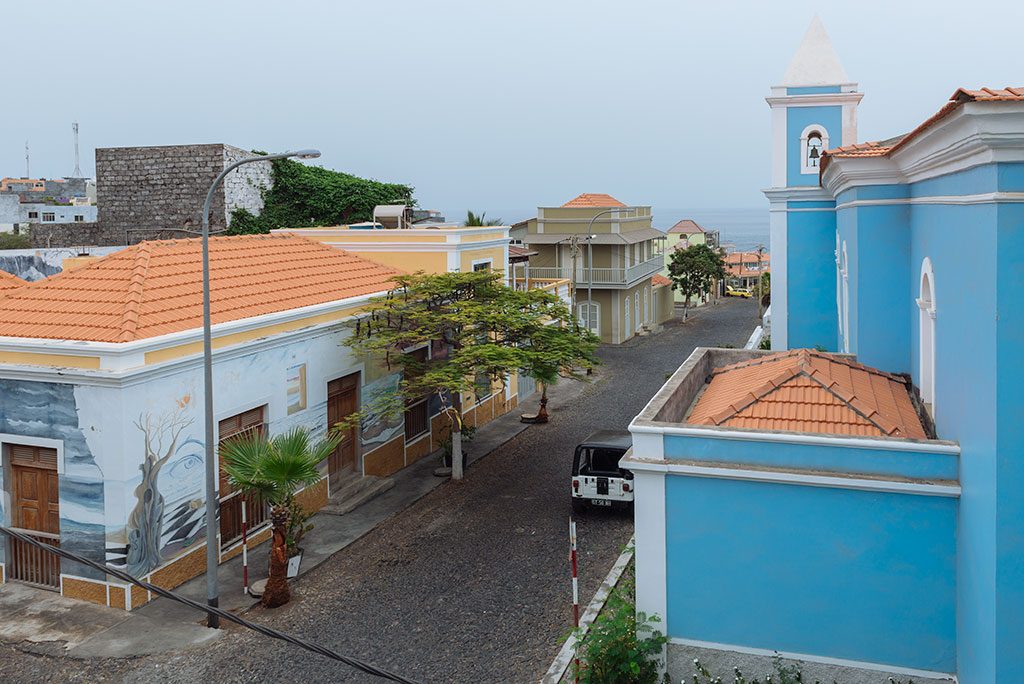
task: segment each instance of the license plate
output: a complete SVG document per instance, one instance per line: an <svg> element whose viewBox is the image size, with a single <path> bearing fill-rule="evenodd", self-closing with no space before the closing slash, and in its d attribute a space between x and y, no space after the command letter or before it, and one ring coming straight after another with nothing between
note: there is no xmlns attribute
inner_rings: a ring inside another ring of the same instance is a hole
<svg viewBox="0 0 1024 684"><path fill-rule="evenodd" d="M596 506L604 506L609 507L613 504L610 500L600 499L591 499L591 503Z"/></svg>

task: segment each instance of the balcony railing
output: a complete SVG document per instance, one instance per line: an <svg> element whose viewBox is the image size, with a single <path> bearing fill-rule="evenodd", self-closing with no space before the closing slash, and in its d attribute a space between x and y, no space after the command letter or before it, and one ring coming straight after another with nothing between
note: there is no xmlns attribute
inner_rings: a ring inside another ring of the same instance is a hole
<svg viewBox="0 0 1024 684"><path fill-rule="evenodd" d="M514 285L515 289L519 290L532 289L539 289L549 291L557 295L568 305L571 300L571 281L564 278L551 278L533 277L531 268L531 277L528 279L522 276L515 277Z"/></svg>
<svg viewBox="0 0 1024 684"><path fill-rule="evenodd" d="M582 287L591 282L596 286L606 286L611 285L618 286L627 285L643 278L653 275L662 269L664 265L664 254L658 254L643 262L626 268L611 268L597 267L590 269L578 266L576 270L576 281L577 287ZM573 275L571 266L554 267L535 267L531 266L529 270L531 279L565 279L572 280Z"/></svg>

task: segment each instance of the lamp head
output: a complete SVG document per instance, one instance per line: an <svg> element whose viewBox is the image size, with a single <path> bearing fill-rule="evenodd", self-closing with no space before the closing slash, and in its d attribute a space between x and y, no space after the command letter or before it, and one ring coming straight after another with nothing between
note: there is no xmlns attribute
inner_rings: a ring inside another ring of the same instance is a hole
<svg viewBox="0 0 1024 684"><path fill-rule="evenodd" d="M321 157L321 151L314 149L305 149L291 152L289 156L301 159L312 159Z"/></svg>

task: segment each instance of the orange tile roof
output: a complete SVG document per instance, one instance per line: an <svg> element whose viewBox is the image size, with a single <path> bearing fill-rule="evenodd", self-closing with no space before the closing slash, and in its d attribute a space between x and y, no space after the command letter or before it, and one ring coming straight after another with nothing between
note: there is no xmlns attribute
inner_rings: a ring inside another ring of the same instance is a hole
<svg viewBox="0 0 1024 684"><path fill-rule="evenodd" d="M28 283L22 279L6 272L7 271L0 270L0 293L6 294L14 290L28 285Z"/></svg>
<svg viewBox="0 0 1024 684"><path fill-rule="evenodd" d="M626 205L608 194L598 193L583 193L562 205L562 207L625 207Z"/></svg>
<svg viewBox="0 0 1024 684"><path fill-rule="evenodd" d="M652 284L655 286L663 286L672 284L672 280L664 275L658 274L652 275Z"/></svg>
<svg viewBox="0 0 1024 684"><path fill-rule="evenodd" d="M0 300L0 336L114 342L126 342L199 328L202 324L201 239L144 242L22 288ZM215 324L314 305L384 291L397 271L333 247L291 235L256 235L210 238L212 319Z"/></svg>
<svg viewBox="0 0 1024 684"><path fill-rule="evenodd" d="M687 423L764 430L776 430L860 436L885 436L926 440L927 435L911 400L907 380L836 355L804 349L799 349L760 357L715 369L709 382L687 418Z"/></svg>
<svg viewBox="0 0 1024 684"><path fill-rule="evenodd" d="M1024 87L1008 87L1000 89L984 88L979 90L957 89L939 111L927 119L909 133L883 141L854 144L828 150L823 153L820 165L820 173L824 173L832 158L869 157L890 155L927 129L950 114L965 103L974 102L998 102L1013 101L1024 102Z"/></svg>
<svg viewBox="0 0 1024 684"><path fill-rule="evenodd" d="M704 233L705 231L701 226L691 219L682 219L666 232L676 234L674 233L685 234Z"/></svg>

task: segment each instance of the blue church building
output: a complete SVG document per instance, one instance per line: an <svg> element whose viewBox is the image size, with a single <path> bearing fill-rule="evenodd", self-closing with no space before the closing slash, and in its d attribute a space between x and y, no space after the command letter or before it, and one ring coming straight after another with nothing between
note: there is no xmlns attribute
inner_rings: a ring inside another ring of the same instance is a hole
<svg viewBox="0 0 1024 684"><path fill-rule="evenodd" d="M687 676L693 655L718 663L723 677L736 665L777 652L805 662L822 681L885 682L888 677L973 684L1024 682L1024 391L1024 87L957 89L947 101L923 106L921 124L907 133L876 142L857 142L856 114L862 95L843 69L820 22L815 18L783 79L767 99L773 120L770 207L772 269L771 352L697 349L631 425L635 447L623 462L636 476L636 558L638 610L661 616L669 639L668 664L672 677Z"/></svg>

